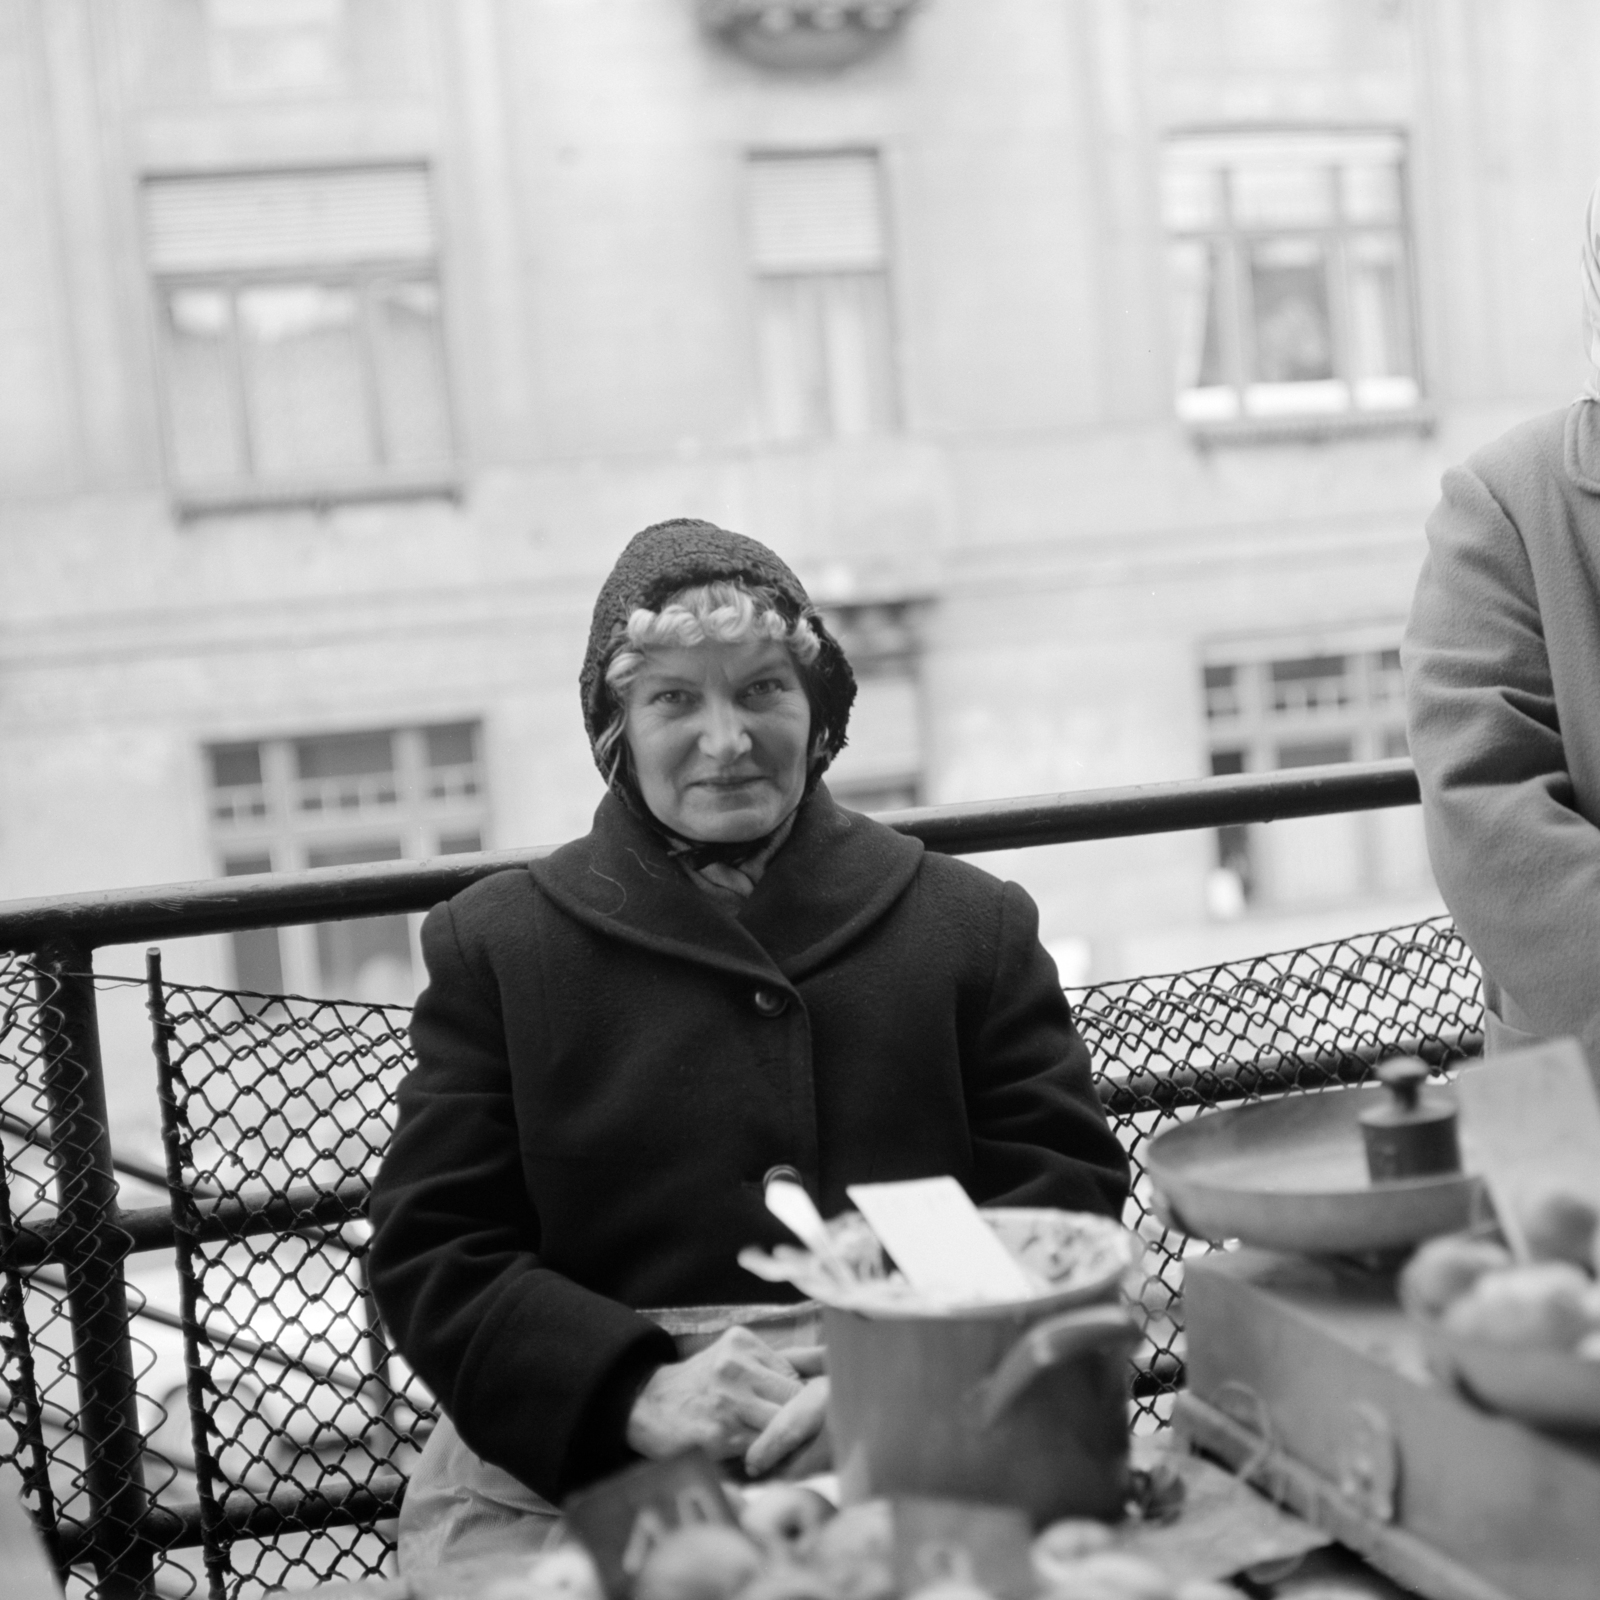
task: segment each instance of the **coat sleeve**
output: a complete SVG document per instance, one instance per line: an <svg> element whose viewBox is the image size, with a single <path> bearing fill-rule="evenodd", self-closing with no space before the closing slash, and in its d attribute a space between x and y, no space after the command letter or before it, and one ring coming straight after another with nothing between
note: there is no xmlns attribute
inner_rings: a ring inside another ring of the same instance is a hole
<svg viewBox="0 0 1600 1600"><path fill-rule="evenodd" d="M974 1159L974 1199L983 1204L1054 1207L1120 1215L1129 1190L1129 1159L1109 1125L1092 1081L1089 1052L1074 1023L1053 962L1038 940L1038 913L1031 898L1015 883L1002 886L995 965L981 1024L965 1077Z"/></svg>
<svg viewBox="0 0 1600 1600"><path fill-rule="evenodd" d="M1430 858L1443 898L1491 979L1510 994L1538 1033L1593 1035L1600 980L1600 831L1575 809L1533 569L1522 536L1484 482L1468 468L1455 468L1444 477L1442 500L1428 521L1428 546L1408 624L1403 657L1410 747L1419 775Z"/></svg>
<svg viewBox="0 0 1600 1600"><path fill-rule="evenodd" d="M632 1399L653 1368L676 1357L672 1341L655 1323L545 1267L539 1257L540 1227L524 1181L498 990L487 960L471 961L463 949L453 909L447 904L431 912L422 931L429 981L415 1008L411 1031L417 1064L400 1089L396 1129L372 1192L372 1290L396 1347L438 1399L469 1447L551 1500L628 1460L623 1434Z"/></svg>

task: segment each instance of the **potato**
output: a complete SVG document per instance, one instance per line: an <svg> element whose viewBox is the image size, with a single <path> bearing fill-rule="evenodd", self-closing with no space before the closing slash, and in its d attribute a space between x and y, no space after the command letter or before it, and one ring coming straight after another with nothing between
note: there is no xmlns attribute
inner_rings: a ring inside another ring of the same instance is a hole
<svg viewBox="0 0 1600 1600"><path fill-rule="evenodd" d="M1549 1189L1523 1210L1521 1220L1530 1253L1537 1261L1567 1261L1587 1273L1593 1273L1595 1236L1600 1214L1587 1199L1565 1190Z"/></svg>
<svg viewBox="0 0 1600 1600"><path fill-rule="evenodd" d="M750 1538L737 1529L717 1524L697 1524L676 1529L663 1537L644 1561L635 1584L635 1600L730 1600L756 1576L762 1565L758 1549Z"/></svg>
<svg viewBox="0 0 1600 1600"><path fill-rule="evenodd" d="M1088 1555L1109 1549L1113 1543L1111 1533L1103 1523L1088 1518L1067 1518L1049 1525L1034 1540L1031 1548L1032 1564L1039 1581L1048 1587L1053 1586L1060 1570L1077 1562Z"/></svg>
<svg viewBox="0 0 1600 1600"><path fill-rule="evenodd" d="M545 1600L548 1592L539 1586L538 1573L543 1557L535 1555L510 1558L492 1558L469 1563L474 1590L484 1600Z"/></svg>
<svg viewBox="0 0 1600 1600"><path fill-rule="evenodd" d="M1440 1316L1451 1303L1467 1292L1487 1272L1512 1265L1510 1253L1500 1244L1463 1235L1450 1235L1427 1241L1408 1261L1399 1278L1399 1296L1402 1305L1409 1313L1431 1319Z"/></svg>
<svg viewBox="0 0 1600 1600"><path fill-rule="evenodd" d="M893 1567L893 1522L888 1501L876 1500L845 1508L820 1527L811 1549L811 1563L822 1572L844 1600L887 1600L895 1594Z"/></svg>
<svg viewBox="0 0 1600 1600"><path fill-rule="evenodd" d="M1239 1588L1220 1580L1207 1579L1193 1579L1180 1584L1174 1593L1174 1600L1245 1600Z"/></svg>
<svg viewBox="0 0 1600 1600"><path fill-rule="evenodd" d="M744 1529L771 1551L794 1554L807 1545L820 1527L834 1515L834 1507L815 1490L788 1483L778 1483L746 1489L740 1519Z"/></svg>
<svg viewBox="0 0 1600 1600"><path fill-rule="evenodd" d="M1062 1564L1046 1590L1048 1600L1173 1600L1174 1588L1164 1573L1152 1564L1138 1557L1108 1550L1088 1555L1075 1562Z"/></svg>
<svg viewBox="0 0 1600 1600"><path fill-rule="evenodd" d="M587 1551L575 1544L564 1544L542 1556L532 1573L528 1593L540 1600L603 1600L603 1591L598 1573Z"/></svg>
<svg viewBox="0 0 1600 1600"><path fill-rule="evenodd" d="M586 1550L575 1544L563 1544L548 1552L474 1558L463 1565L472 1575L464 1581L478 1600L603 1600L603 1591L597 1571Z"/></svg>
<svg viewBox="0 0 1600 1600"><path fill-rule="evenodd" d="M1447 1308L1440 1325L1454 1336L1503 1344L1572 1350L1587 1331L1583 1297L1589 1282L1583 1273L1567 1263L1548 1262L1502 1269L1482 1276L1470 1291Z"/></svg>

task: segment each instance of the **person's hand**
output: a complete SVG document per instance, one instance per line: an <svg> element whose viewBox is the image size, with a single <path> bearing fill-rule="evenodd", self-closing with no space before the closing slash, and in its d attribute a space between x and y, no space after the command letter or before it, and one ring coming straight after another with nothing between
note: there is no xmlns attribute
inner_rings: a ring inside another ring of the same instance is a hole
<svg viewBox="0 0 1600 1600"><path fill-rule="evenodd" d="M643 1456L657 1459L700 1445L715 1459L726 1459L745 1452L804 1386L795 1363L744 1328L734 1326L693 1358L659 1367L643 1387L631 1411L626 1434L628 1446ZM796 1350L792 1354L816 1370L815 1352Z"/></svg>
<svg viewBox="0 0 1600 1600"><path fill-rule="evenodd" d="M808 1380L802 1389L780 1409L747 1450L744 1463L747 1474L753 1478L760 1477L778 1467L819 1436L826 1421L829 1381L826 1376L816 1376Z"/></svg>

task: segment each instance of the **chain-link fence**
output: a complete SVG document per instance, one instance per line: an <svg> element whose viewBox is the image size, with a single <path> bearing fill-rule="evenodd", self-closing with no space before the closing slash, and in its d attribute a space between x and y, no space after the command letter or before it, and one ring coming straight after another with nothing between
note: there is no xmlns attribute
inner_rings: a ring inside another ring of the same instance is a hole
<svg viewBox="0 0 1600 1600"><path fill-rule="evenodd" d="M84 1060L82 976L40 957L0 957L0 1115L5 1181L0 1201L0 1324L11 1431L0 1452L22 1472L28 1504L79 1594L133 1594L152 1562L157 1593L242 1596L392 1570L393 1524L405 1473L431 1424L430 1399L385 1345L366 1284L364 1201L408 1056L404 1009L163 984L154 964L149 983L169 1172L170 1211L154 1220L115 1210L102 1095L64 1060ZM1133 1388L1139 1426L1163 1426L1182 1376L1182 1262L1200 1245L1167 1234L1154 1214L1140 1152L1160 1129L1217 1104L1362 1080L1387 1055L1419 1052L1441 1069L1478 1049L1481 1005L1477 968L1447 919L1191 972L1094 986L1071 996L1095 1061L1101 1095L1135 1163L1130 1220L1147 1242L1146 1341L1136 1358ZM125 1289L119 1257L131 1244L140 1254L142 1296ZM133 1312L131 1345L107 1338Z"/></svg>

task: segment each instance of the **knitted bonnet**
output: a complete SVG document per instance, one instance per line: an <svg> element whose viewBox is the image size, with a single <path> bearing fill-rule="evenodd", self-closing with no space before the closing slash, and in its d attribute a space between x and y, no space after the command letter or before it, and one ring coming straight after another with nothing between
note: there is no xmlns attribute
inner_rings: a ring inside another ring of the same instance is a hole
<svg viewBox="0 0 1600 1600"><path fill-rule="evenodd" d="M844 745L850 709L856 694L855 676L841 648L825 627L796 576L774 552L755 540L702 520L683 518L657 523L636 534L624 549L597 597L580 682L581 709L592 749L614 714L614 698L605 681L605 670L622 639L624 626L637 608L657 610L682 589L729 578L774 591L779 611L790 624L806 617L822 646L814 662L801 674L812 709L813 735L824 733L821 758L812 764L808 785L813 784Z"/></svg>

